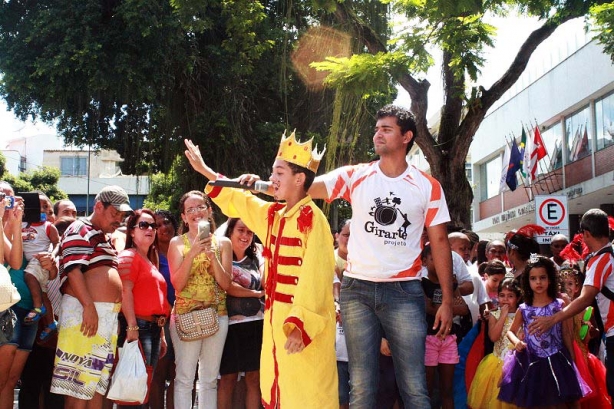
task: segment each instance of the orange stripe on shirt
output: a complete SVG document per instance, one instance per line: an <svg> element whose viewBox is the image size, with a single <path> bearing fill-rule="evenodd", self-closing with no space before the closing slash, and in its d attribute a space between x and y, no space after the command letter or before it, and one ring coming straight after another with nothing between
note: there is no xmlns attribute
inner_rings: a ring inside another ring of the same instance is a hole
<svg viewBox="0 0 614 409"><path fill-rule="evenodd" d="M400 272L389 278L400 278L417 277L419 274L421 270L422 265L421 260L419 255L418 257L414 262L412 266L408 269Z"/></svg>
<svg viewBox="0 0 614 409"><path fill-rule="evenodd" d="M599 285L600 290L604 286L607 279L612 272L612 265L608 265L610 261L610 257L609 254L602 254L597 258L590 261L594 261L589 263L588 269L593 268L593 263L598 263L595 267L595 279L594 283Z"/></svg>

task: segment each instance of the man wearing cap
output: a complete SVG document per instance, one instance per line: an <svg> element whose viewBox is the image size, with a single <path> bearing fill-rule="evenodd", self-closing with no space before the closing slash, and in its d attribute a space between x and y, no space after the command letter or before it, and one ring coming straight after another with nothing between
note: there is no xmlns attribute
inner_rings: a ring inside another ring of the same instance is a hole
<svg viewBox="0 0 614 409"><path fill-rule="evenodd" d="M114 359L117 337L117 317L121 304L122 285L117 269L117 253L107 238L107 234L113 233L120 225L127 213L132 211L127 193L120 186L106 186L96 196L92 215L88 218L78 219L68 227L60 244L60 275L67 278L61 288L63 294L57 350L52 381L51 392L66 395L65 408L101 407L103 397L106 392Z"/></svg>

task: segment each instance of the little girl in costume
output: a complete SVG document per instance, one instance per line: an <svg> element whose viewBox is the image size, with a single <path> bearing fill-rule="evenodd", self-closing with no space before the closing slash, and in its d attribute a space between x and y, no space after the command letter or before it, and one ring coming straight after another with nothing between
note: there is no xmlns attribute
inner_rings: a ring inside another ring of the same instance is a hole
<svg viewBox="0 0 614 409"><path fill-rule="evenodd" d="M509 408L516 406L497 400L503 365L503 360L513 347L507 337L507 333L513 322L521 297L521 291L518 281L513 278L507 278L499 283L498 295L499 309L490 312L488 320L488 336L494 343L494 351L483 358L478 367L469 391L467 403L469 407L476 409Z"/></svg>
<svg viewBox="0 0 614 409"><path fill-rule="evenodd" d="M536 316L550 316L561 310L564 302L557 298L557 271L553 262L548 258L532 254L524 270L521 282L525 302L520 305L511 327L507 335L516 350L505 357L499 395L500 400L523 407L549 406L560 407L576 406L579 399L591 392L589 388L579 374L573 360L573 322L569 320L556 324L549 330L539 335L529 333L527 329ZM521 341L516 334L522 327L526 336Z"/></svg>
<svg viewBox="0 0 614 409"><path fill-rule="evenodd" d="M588 396L583 397L580 401L581 408L591 409L606 408L611 408L611 399L608 393L605 378L606 369L602 362L594 355L589 352L587 347L589 340L595 337L599 337L599 332L591 322L593 319L593 308L589 306L586 310L573 317L574 344L575 362L582 377L587 383L592 391ZM564 262L560 267L559 275L562 289L573 300L580 295L582 287L584 281L584 277L575 261L570 260ZM562 250L562 255L566 250Z"/></svg>

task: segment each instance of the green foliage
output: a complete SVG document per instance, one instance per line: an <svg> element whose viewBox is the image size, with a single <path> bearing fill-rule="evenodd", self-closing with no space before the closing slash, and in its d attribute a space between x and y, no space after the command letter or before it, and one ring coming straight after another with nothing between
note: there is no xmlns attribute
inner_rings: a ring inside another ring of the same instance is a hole
<svg viewBox="0 0 614 409"><path fill-rule="evenodd" d="M609 55L614 63L614 3L605 3L607 4L598 5L591 8L590 15L595 25L595 30L597 33L597 39L604 47L605 52Z"/></svg>
<svg viewBox="0 0 614 409"><path fill-rule="evenodd" d="M330 71L325 83L346 91L354 92L366 98L379 97L383 95L390 95L393 91L393 85L389 74L397 72L403 72L414 65L410 58L400 52L364 54L354 55L350 58L327 57L325 62L314 62L309 65L321 71ZM417 58L416 63L420 63L423 61Z"/></svg>
<svg viewBox="0 0 614 409"><path fill-rule="evenodd" d="M47 195L52 202L69 197L66 193L59 189L57 186L60 176L60 171L58 168L48 167L41 167L41 168L33 171L20 173L19 177L15 177L12 175L7 173L3 175L3 180L7 181L13 188L15 192L22 192L41 191Z"/></svg>
<svg viewBox="0 0 614 409"><path fill-rule="evenodd" d="M0 154L0 177L5 174L6 170L6 159L3 153L1 151Z"/></svg>

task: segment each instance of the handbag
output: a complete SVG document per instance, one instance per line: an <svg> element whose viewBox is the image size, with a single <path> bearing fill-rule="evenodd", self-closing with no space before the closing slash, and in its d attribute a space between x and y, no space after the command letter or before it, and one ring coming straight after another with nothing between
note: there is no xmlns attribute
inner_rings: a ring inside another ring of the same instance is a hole
<svg viewBox="0 0 614 409"><path fill-rule="evenodd" d="M0 264L0 312L4 311L21 300L21 297L17 289L12 282L8 270L4 266Z"/></svg>
<svg viewBox="0 0 614 409"><path fill-rule="evenodd" d="M125 342L119 353L119 357L112 376L111 384L108 391L107 398L114 401L117 405L138 405L147 403L153 374L153 367L150 365L146 365L145 357L140 340L135 341Z"/></svg>
<svg viewBox="0 0 614 409"><path fill-rule="evenodd" d="M6 311L0 313L0 345L2 345L9 342L13 338L14 327L17 320L15 313L11 309L7 309Z"/></svg>
<svg viewBox="0 0 614 409"><path fill-rule="evenodd" d="M207 307L207 308L196 310L182 314L176 314L175 320L177 332L179 337L182 341L193 341L203 339L213 335L219 330L219 324L217 310L212 307ZM217 298L217 289L216 291L216 300Z"/></svg>

